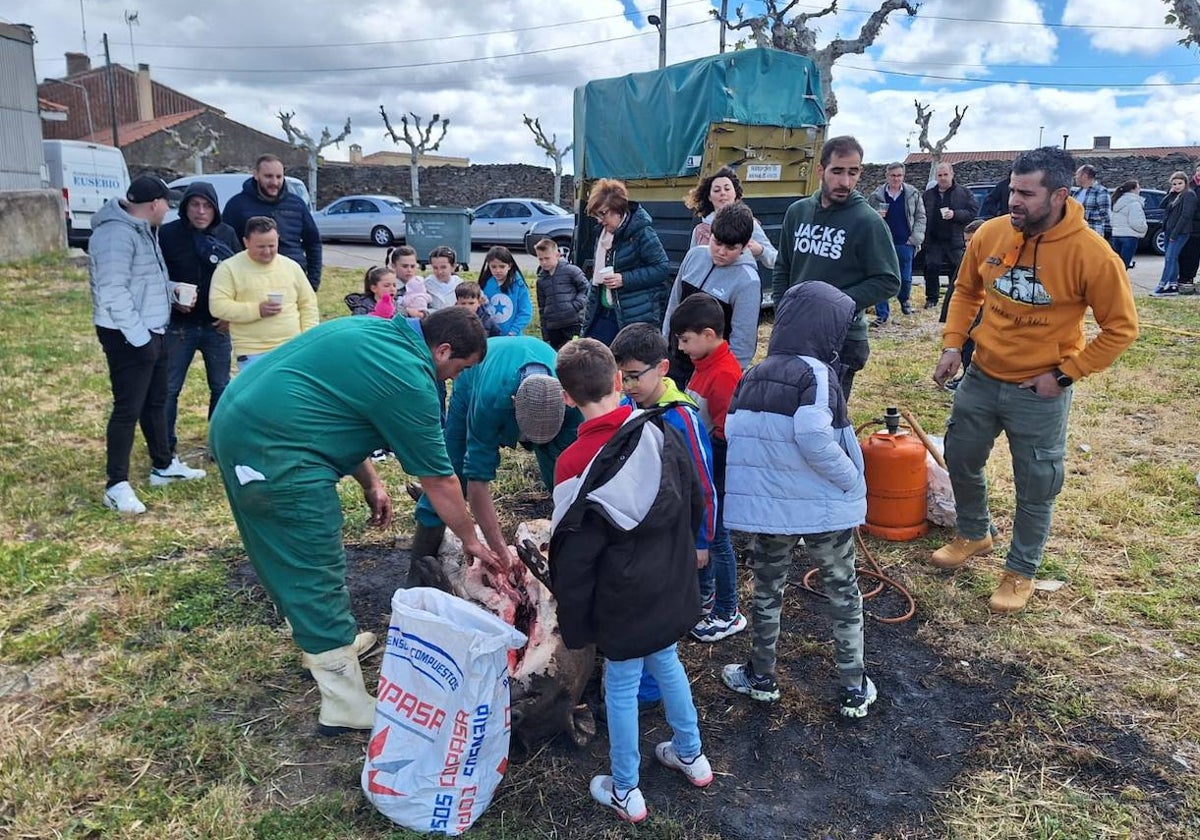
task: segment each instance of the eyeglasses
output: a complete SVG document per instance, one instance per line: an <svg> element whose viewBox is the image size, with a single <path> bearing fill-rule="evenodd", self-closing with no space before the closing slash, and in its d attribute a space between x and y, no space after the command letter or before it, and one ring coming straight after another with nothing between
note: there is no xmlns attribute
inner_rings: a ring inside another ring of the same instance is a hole
<svg viewBox="0 0 1200 840"><path fill-rule="evenodd" d="M622 383L627 386L636 385L642 376L655 369L657 365L650 365L640 371L632 373L622 371L621 374Z"/></svg>

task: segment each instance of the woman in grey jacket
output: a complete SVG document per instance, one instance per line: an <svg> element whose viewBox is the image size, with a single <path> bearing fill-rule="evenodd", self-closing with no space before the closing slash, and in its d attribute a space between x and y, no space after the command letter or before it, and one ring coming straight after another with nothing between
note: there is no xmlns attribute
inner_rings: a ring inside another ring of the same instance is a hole
<svg viewBox="0 0 1200 840"><path fill-rule="evenodd" d="M1128 180L1116 189L1112 195L1111 212L1112 242L1127 269L1131 268L1138 244L1147 231L1148 227L1143 205L1144 200L1140 195L1140 184L1135 180Z"/></svg>

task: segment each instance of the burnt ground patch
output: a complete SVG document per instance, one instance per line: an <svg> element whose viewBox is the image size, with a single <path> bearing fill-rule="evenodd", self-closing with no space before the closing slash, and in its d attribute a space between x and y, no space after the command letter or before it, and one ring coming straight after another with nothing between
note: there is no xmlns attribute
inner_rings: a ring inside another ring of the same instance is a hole
<svg viewBox="0 0 1200 840"><path fill-rule="evenodd" d="M673 819L689 837L752 838L939 837L943 832L934 807L963 771L1038 760L1054 775L1103 794L1120 795L1134 786L1168 814L1182 808L1182 796L1171 782L1171 766L1130 727L1090 718L1074 726L1037 729L1044 699L1021 690L1030 675L1018 666L983 660L963 661L940 651L921 636L922 615L898 626L867 620L867 668L880 693L865 720L840 719L829 621L822 600L793 586L786 593L777 675L784 696L777 704L760 704L725 689L718 676L722 665L747 660L749 631L711 646L684 640L679 649L692 683L705 749L718 778L705 790L692 789L681 776L656 765L653 745L671 736L661 710L642 717L642 787L653 817ZM561 737L512 766L483 822L549 823L569 837L606 837L613 823L587 796L587 779L608 769L607 740L601 719L600 735L588 748L574 749ZM270 781L268 801L277 806L356 786L362 758L362 738L313 739L308 729L289 739L278 729L271 739L273 748L290 757L282 774ZM402 547L347 545L348 581L354 611L362 628L386 634L392 593L407 580L408 554ZM316 688L289 701L299 721L316 714ZM261 591L248 564L232 567L230 586ZM1023 756L1008 748L1013 726L1024 727ZM583 698L596 712L601 710L597 678ZM881 615L896 613L884 597L867 603ZM379 664L377 658L363 665L368 684L372 684ZM792 578L797 582L807 567L800 551Z"/></svg>

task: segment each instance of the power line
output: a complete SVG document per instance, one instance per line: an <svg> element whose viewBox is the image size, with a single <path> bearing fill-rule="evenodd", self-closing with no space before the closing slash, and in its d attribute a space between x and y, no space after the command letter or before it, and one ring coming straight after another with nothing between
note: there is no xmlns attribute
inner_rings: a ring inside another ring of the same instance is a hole
<svg viewBox="0 0 1200 840"><path fill-rule="evenodd" d="M220 68L221 74L236 73L258 74L335 73L371 72L465 64L556 52L619 42L651 35L657 37L657 33L652 30L645 30L628 35L593 41L504 54L438 61L428 61L406 64L346 67L270 68L233 68L225 66ZM156 70L213 74L213 68L184 67L167 65L156 65ZM700 25L708 25L712 21L699 21L674 27L672 32Z"/></svg>
<svg viewBox="0 0 1200 840"><path fill-rule="evenodd" d="M879 73L883 75L912 78L975 83L994 85L1003 84L1058 88L1067 87L1099 89L1104 88L1147 88L1170 87L1200 87L1200 81L1194 82L1128 83L1095 83L1017 80L965 77L957 77L933 74L910 73L898 71L890 71L841 63L840 68Z"/></svg>
<svg viewBox="0 0 1200 840"><path fill-rule="evenodd" d="M978 18L964 18L949 16L941 16L918 13L914 18L918 20L936 20L954 22L982 23L1017 26L1039 26L1058 29L1099 29L1161 31L1178 31L1177 27L1167 25L1153 26L1143 26L1108 24L1075 24ZM847 8L840 8L836 11L869 16L877 11ZM796 7L821 11L824 7L804 5L800 5Z"/></svg>

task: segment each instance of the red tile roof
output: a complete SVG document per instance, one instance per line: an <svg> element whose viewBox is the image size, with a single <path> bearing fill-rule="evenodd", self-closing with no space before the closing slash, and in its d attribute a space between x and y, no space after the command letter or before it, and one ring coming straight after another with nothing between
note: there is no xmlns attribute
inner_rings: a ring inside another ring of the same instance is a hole
<svg viewBox="0 0 1200 840"><path fill-rule="evenodd" d="M1071 149L1071 153L1078 157L1114 157L1129 156L1158 158L1173 155L1181 155L1192 158L1200 158L1200 146L1174 146L1172 147L1142 147L1099 149ZM942 162L953 164L977 161L1013 161L1023 150L948 152L942 154ZM929 153L910 153L903 162L907 165L930 162Z"/></svg>
<svg viewBox="0 0 1200 840"><path fill-rule="evenodd" d="M118 127L119 146L124 147L165 129L171 128L204 113L208 109L196 109L179 113L162 116L152 120L135 122L123 124ZM89 142L111 143L112 131L107 127L79 139Z"/></svg>

